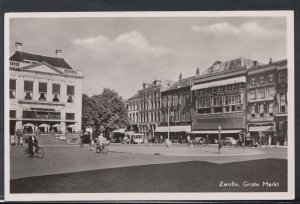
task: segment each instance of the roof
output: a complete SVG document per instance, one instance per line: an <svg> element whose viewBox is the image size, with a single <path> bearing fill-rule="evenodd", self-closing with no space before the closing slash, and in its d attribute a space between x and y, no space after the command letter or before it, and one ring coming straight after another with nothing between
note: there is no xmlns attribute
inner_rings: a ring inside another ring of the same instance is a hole
<svg viewBox="0 0 300 204"><path fill-rule="evenodd" d="M186 78L176 81L170 88L169 88L165 91L167 91L179 88L190 86L192 85L192 82L191 84L192 80L196 77L194 76Z"/></svg>
<svg viewBox="0 0 300 204"><path fill-rule="evenodd" d="M151 84L147 84L148 86L144 89L139 90L139 92L151 89L157 87L159 87L161 91L163 91L167 89L174 84L174 81L173 80L169 80L166 79L162 80L154 80ZM154 81L156 81L156 85L155 86Z"/></svg>
<svg viewBox="0 0 300 204"><path fill-rule="evenodd" d="M25 52L17 51L9 58L13 61L24 62L24 60L36 61L37 62L45 62L55 67L58 67L68 69L72 69L72 68L63 58L51 57L39 55L29 53Z"/></svg>
<svg viewBox="0 0 300 204"><path fill-rule="evenodd" d="M139 97L139 93L136 93L131 97L126 100L131 100Z"/></svg>
<svg viewBox="0 0 300 204"><path fill-rule="evenodd" d="M255 61L253 60L242 57L235 59L224 62L217 61L204 72L203 75L209 74L212 73L224 71L231 70L243 67L250 68L254 66ZM257 63L257 65L262 65L259 63Z"/></svg>

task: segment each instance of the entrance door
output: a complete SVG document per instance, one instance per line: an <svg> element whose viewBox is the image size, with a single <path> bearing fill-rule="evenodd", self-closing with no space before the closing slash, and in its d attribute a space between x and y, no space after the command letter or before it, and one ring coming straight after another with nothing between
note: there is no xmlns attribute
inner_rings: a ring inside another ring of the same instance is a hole
<svg viewBox="0 0 300 204"><path fill-rule="evenodd" d="M14 135L15 134L16 122L17 121L10 121L10 135Z"/></svg>

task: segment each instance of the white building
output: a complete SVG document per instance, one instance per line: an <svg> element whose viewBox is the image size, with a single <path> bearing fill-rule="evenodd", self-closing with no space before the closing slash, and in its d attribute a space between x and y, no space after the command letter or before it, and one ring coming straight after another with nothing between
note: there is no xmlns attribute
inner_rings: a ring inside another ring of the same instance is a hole
<svg viewBox="0 0 300 204"><path fill-rule="evenodd" d="M61 50L56 50L56 57L51 57L28 53L23 51L23 43L16 42L16 52L10 58L10 65L9 70L10 80L9 84L10 110L10 134L14 134L17 129L25 129L29 132L34 131L38 129L42 132L48 132L52 129L55 131L79 131L81 128L82 102L82 88L83 74L79 71L74 70L63 58Z"/></svg>

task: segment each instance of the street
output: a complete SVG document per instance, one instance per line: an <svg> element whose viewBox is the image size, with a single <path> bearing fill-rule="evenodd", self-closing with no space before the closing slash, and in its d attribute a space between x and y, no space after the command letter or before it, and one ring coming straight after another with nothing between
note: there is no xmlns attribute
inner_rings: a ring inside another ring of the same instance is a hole
<svg viewBox="0 0 300 204"><path fill-rule="evenodd" d="M42 159L24 157L24 147L11 147L11 193L23 193L34 192L38 193L73 192L89 193L94 192L203 192L274 191L287 191L287 149L273 147L259 148L225 147L221 149L221 155L216 154L217 150L215 145L189 147L185 145L173 145L172 149L168 149L162 144L129 145L109 144L109 154L95 154L90 146L43 146L46 156ZM273 182L280 185L267 186Z"/></svg>

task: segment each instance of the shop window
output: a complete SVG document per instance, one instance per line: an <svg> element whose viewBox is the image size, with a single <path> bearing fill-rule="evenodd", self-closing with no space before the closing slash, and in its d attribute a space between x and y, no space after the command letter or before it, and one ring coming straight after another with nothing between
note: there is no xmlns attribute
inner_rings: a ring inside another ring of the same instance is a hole
<svg viewBox="0 0 300 204"><path fill-rule="evenodd" d="M265 90L266 89L262 88L260 89L259 90L259 94L258 92L259 99L261 99L265 98Z"/></svg>
<svg viewBox="0 0 300 204"><path fill-rule="evenodd" d="M49 119L53 119L60 120L61 118L61 113L59 112L49 112Z"/></svg>
<svg viewBox="0 0 300 204"><path fill-rule="evenodd" d="M30 119L34 119L35 117L35 111L23 111L22 116L23 114L23 118Z"/></svg>
<svg viewBox="0 0 300 204"><path fill-rule="evenodd" d="M213 106L222 106L222 98L220 97L217 97L213 98Z"/></svg>
<svg viewBox="0 0 300 204"><path fill-rule="evenodd" d="M197 109L197 114L207 114L211 113L211 108L200 108L202 109Z"/></svg>
<svg viewBox="0 0 300 204"><path fill-rule="evenodd" d="M24 81L24 99L27 100L32 100L33 92L33 82L31 81Z"/></svg>
<svg viewBox="0 0 300 204"><path fill-rule="evenodd" d="M245 88L245 83L240 83L239 88L241 89Z"/></svg>
<svg viewBox="0 0 300 204"><path fill-rule="evenodd" d="M60 85L58 84L52 84L52 101L55 102L59 102L60 100Z"/></svg>
<svg viewBox="0 0 300 204"><path fill-rule="evenodd" d="M212 89L212 93L216 93L217 91L217 87L213 87Z"/></svg>
<svg viewBox="0 0 300 204"><path fill-rule="evenodd" d="M256 78L252 77L254 78L251 78L250 83L251 86L255 86L256 84Z"/></svg>
<svg viewBox="0 0 300 204"><path fill-rule="evenodd" d="M67 103L73 103L74 101L74 86L67 86Z"/></svg>
<svg viewBox="0 0 300 204"><path fill-rule="evenodd" d="M287 81L287 73L285 72L279 72L279 83L286 83Z"/></svg>
<svg viewBox="0 0 300 204"><path fill-rule="evenodd" d="M284 93L280 93L280 105L279 109L280 107L280 112L286 112L286 94Z"/></svg>
<svg viewBox="0 0 300 204"><path fill-rule="evenodd" d="M238 88L238 84L233 84L232 87L233 91L234 90Z"/></svg>
<svg viewBox="0 0 300 204"><path fill-rule="evenodd" d="M16 110L10 110L10 118L16 118Z"/></svg>
<svg viewBox="0 0 300 204"><path fill-rule="evenodd" d="M9 88L9 93L10 99L15 99L16 97L16 80L12 79L10 79Z"/></svg>
<svg viewBox="0 0 300 204"><path fill-rule="evenodd" d="M214 113L221 113L223 108L221 107L217 107L213 108Z"/></svg>
<svg viewBox="0 0 300 204"><path fill-rule="evenodd" d="M255 90L250 90L250 97L249 95L250 100L255 100L256 98L256 90L254 89Z"/></svg>
<svg viewBox="0 0 300 204"><path fill-rule="evenodd" d="M75 120L75 113L66 113L66 120Z"/></svg>
<svg viewBox="0 0 300 204"><path fill-rule="evenodd" d="M41 83L40 81L39 86L39 101L46 101L47 97L47 83Z"/></svg>
<svg viewBox="0 0 300 204"><path fill-rule="evenodd" d="M271 73L267 75L267 82L269 83L274 82L274 75L275 74Z"/></svg>
<svg viewBox="0 0 300 204"><path fill-rule="evenodd" d="M230 112L230 106L225 106L225 112Z"/></svg>
<svg viewBox="0 0 300 204"><path fill-rule="evenodd" d="M260 76L259 79L259 83L261 84L265 84L265 76Z"/></svg>

